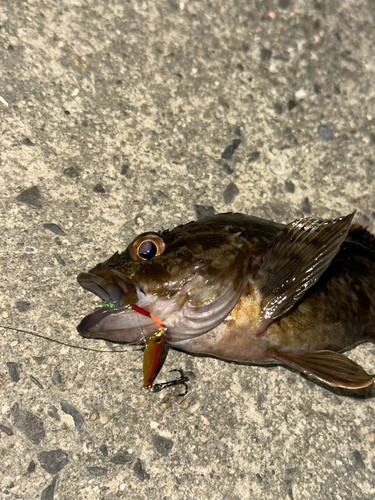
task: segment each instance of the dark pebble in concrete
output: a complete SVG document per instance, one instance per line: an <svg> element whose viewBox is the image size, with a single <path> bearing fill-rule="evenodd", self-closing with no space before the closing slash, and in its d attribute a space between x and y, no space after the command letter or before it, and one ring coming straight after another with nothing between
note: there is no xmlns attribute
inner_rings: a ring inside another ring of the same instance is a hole
<svg viewBox="0 0 375 500"><path fill-rule="evenodd" d="M43 226L46 229L58 235L65 235L65 233L57 224L51 223L44 223Z"/></svg>
<svg viewBox="0 0 375 500"><path fill-rule="evenodd" d="M0 431L3 432L9 436L10 436L14 435L13 430L10 428L2 424L0 424Z"/></svg>
<svg viewBox="0 0 375 500"><path fill-rule="evenodd" d="M64 260L57 254L53 254L54 257L58 263L62 266L66 266L66 264Z"/></svg>
<svg viewBox="0 0 375 500"><path fill-rule="evenodd" d="M55 370L52 377L52 381L53 385L60 387L62 384L62 380L60 372L56 369Z"/></svg>
<svg viewBox="0 0 375 500"><path fill-rule="evenodd" d="M230 159L233 154L238 147L241 143L241 139L234 139L231 145L227 146L223 153L221 154L221 158L225 160L226 160Z"/></svg>
<svg viewBox="0 0 375 500"><path fill-rule="evenodd" d="M52 481L42 492L41 496L41 500L53 500L54 498L54 494L57 481L57 476L55 476Z"/></svg>
<svg viewBox="0 0 375 500"><path fill-rule="evenodd" d="M139 480L142 481L149 480L150 476L147 472L144 471L141 460L138 458L134 465L133 469L134 473Z"/></svg>
<svg viewBox="0 0 375 500"><path fill-rule="evenodd" d="M353 464L353 467L360 470L364 470L366 467L361 454L358 450L354 450L351 455Z"/></svg>
<svg viewBox="0 0 375 500"><path fill-rule="evenodd" d="M215 214L215 210L212 206L194 205L194 209L196 217L197 221L198 220L205 217L214 215Z"/></svg>
<svg viewBox="0 0 375 500"><path fill-rule="evenodd" d="M32 382L38 387L41 389L44 389L43 385L39 382L39 380L32 375L29 376L29 377Z"/></svg>
<svg viewBox="0 0 375 500"><path fill-rule="evenodd" d="M132 458L126 450L119 450L109 461L115 464L125 464L130 463L132 462Z"/></svg>
<svg viewBox="0 0 375 500"><path fill-rule="evenodd" d="M235 151L234 148L233 144L230 145L226 147L226 148L221 155L221 158L226 160L230 159L234 152Z"/></svg>
<svg viewBox="0 0 375 500"><path fill-rule="evenodd" d="M79 172L73 167L69 167L65 169L64 168L63 173L64 175L70 178L75 178L79 177Z"/></svg>
<svg viewBox="0 0 375 500"><path fill-rule="evenodd" d="M233 174L234 170L226 163L223 163L222 166L224 172L229 175Z"/></svg>
<svg viewBox="0 0 375 500"><path fill-rule="evenodd" d="M319 125L317 128L317 132L319 137L324 140L333 140L333 134L327 125Z"/></svg>
<svg viewBox="0 0 375 500"><path fill-rule="evenodd" d="M368 135L370 144L373 145L375 145L375 134L373 133L369 133Z"/></svg>
<svg viewBox="0 0 375 500"><path fill-rule="evenodd" d="M25 312L30 309L31 303L26 301L16 301L15 306L19 312Z"/></svg>
<svg viewBox="0 0 375 500"><path fill-rule="evenodd" d="M260 152L259 151L255 151L251 153L250 154L248 157L248 162L250 163L257 160L260 156Z"/></svg>
<svg viewBox="0 0 375 500"><path fill-rule="evenodd" d="M278 0L278 5L280 9L286 9L288 8L290 4L290 0Z"/></svg>
<svg viewBox="0 0 375 500"><path fill-rule="evenodd" d="M281 115L283 111L282 105L279 103L275 103L274 106L274 110L276 114Z"/></svg>
<svg viewBox="0 0 375 500"><path fill-rule="evenodd" d="M33 186L23 191L18 195L16 199L18 202L23 203L32 207L33 208L42 208L42 204L40 191L38 187L37 186Z"/></svg>
<svg viewBox="0 0 375 500"><path fill-rule="evenodd" d="M272 51L267 49L261 49L261 60L262 62L266 62L270 61L270 60L272 56Z"/></svg>
<svg viewBox="0 0 375 500"><path fill-rule="evenodd" d="M64 451L60 449L55 449L57 450L45 451L41 452L36 456L42 468L51 474L56 474L65 467L68 462L68 455Z"/></svg>
<svg viewBox="0 0 375 500"><path fill-rule="evenodd" d="M302 202L302 207L301 207L303 212L307 214L311 214L311 208L309 200L306 196Z"/></svg>
<svg viewBox="0 0 375 500"><path fill-rule="evenodd" d="M32 460L29 464L27 469L27 473L29 473L29 474L34 472L36 467L36 463Z"/></svg>
<svg viewBox="0 0 375 500"><path fill-rule="evenodd" d="M106 445L104 444L102 445L101 445L99 449L100 451L103 455L103 456L107 457L108 455L108 449Z"/></svg>
<svg viewBox="0 0 375 500"><path fill-rule="evenodd" d="M36 445L40 444L40 443L45 436L45 432L43 423L41 419L27 410L22 410L17 402L12 408L11 413L11 418L14 426L19 430L32 442Z"/></svg>
<svg viewBox="0 0 375 500"><path fill-rule="evenodd" d="M226 188L223 194L224 200L224 201L226 204L230 204L239 193L239 189L238 188L234 183L230 183Z"/></svg>
<svg viewBox="0 0 375 500"><path fill-rule="evenodd" d="M129 165L127 164L123 164L121 168L121 175L126 175L129 169Z"/></svg>
<svg viewBox="0 0 375 500"><path fill-rule="evenodd" d="M295 189L295 187L292 181L285 181L284 185L285 187L285 191L289 193L294 193Z"/></svg>
<svg viewBox="0 0 375 500"><path fill-rule="evenodd" d="M287 102L287 107L289 111L292 111L296 106L297 108L297 103L293 100L292 99Z"/></svg>
<svg viewBox="0 0 375 500"><path fill-rule="evenodd" d="M81 428L84 422L84 418L76 408L65 400L62 400L60 403L61 408L63 412L72 416L76 428L79 429Z"/></svg>
<svg viewBox="0 0 375 500"><path fill-rule="evenodd" d="M157 435L152 435L152 440L154 447L159 454L163 456L167 456L170 452L173 446L173 441L170 439Z"/></svg>
<svg viewBox="0 0 375 500"><path fill-rule="evenodd" d="M321 88L318 84L314 83L313 90L315 95L316 93L316 95L320 94L321 90Z"/></svg>
<svg viewBox="0 0 375 500"><path fill-rule="evenodd" d="M47 412L50 417L57 421L60 421L61 419L59 413L58 414L58 409L53 405L52 405L48 408L48 412Z"/></svg>
<svg viewBox="0 0 375 500"><path fill-rule="evenodd" d="M41 365L45 362L46 358L45 356L33 356L34 361L40 366Z"/></svg>
<svg viewBox="0 0 375 500"><path fill-rule="evenodd" d="M94 476L102 476L107 474L108 470L107 468L96 466L91 466L93 467L88 467L88 469L87 469L90 474Z"/></svg>
<svg viewBox="0 0 375 500"><path fill-rule="evenodd" d="M18 363L14 362L7 362L6 364L7 366L9 375L12 381L12 382L17 383L20 379L20 368Z"/></svg>
<svg viewBox="0 0 375 500"><path fill-rule="evenodd" d="M35 146L35 143L31 141L31 139L27 137L24 137L22 140L22 144L26 145L27 146Z"/></svg>
<svg viewBox="0 0 375 500"><path fill-rule="evenodd" d="M93 190L95 193L99 193L101 194L105 193L105 190L102 184L99 183L95 186L94 186Z"/></svg>

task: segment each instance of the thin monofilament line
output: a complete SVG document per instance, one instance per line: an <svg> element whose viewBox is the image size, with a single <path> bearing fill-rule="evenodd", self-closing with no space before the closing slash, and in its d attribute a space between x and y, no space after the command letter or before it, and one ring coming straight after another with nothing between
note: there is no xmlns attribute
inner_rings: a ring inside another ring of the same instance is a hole
<svg viewBox="0 0 375 500"><path fill-rule="evenodd" d="M0 328L20 333L24 333L46 340L68 347L73 348L89 351L101 353L114 353L125 352L122 350L100 350L93 348L85 347L77 345L70 344L66 342L55 339L30 330L23 329L1 325L0 324Z"/></svg>

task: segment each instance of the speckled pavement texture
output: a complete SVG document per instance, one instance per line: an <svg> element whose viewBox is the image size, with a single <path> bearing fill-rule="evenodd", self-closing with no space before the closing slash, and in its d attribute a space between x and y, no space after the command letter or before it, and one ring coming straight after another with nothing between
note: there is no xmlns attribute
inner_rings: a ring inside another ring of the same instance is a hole
<svg viewBox="0 0 375 500"><path fill-rule="evenodd" d="M375 7L373 0L176 1L94 0L3 0L0 5L0 174L1 232L0 325L34 331L53 339L102 352L80 350L12 330L0 329L0 497L6 499L167 499L372 500L375 496L375 402L372 389L355 398L324 388L283 367L243 366L171 350L158 379L168 379L170 369L181 368L190 374L189 391L182 399L175 388L155 395L142 390L142 350L79 338L75 326L93 307L94 296L78 287L75 276L123 248L137 233L174 227L207 213L237 211L285 223L303 215L331 217L357 210L356 221L375 232ZM349 356L374 373L375 347L367 343L351 351Z"/></svg>

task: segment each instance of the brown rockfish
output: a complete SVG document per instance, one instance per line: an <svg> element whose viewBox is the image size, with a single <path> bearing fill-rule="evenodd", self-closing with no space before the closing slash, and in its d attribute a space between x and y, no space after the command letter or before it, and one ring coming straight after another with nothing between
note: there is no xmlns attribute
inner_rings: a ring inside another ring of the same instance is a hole
<svg viewBox="0 0 375 500"><path fill-rule="evenodd" d="M78 276L79 284L115 306L101 308L85 317L77 328L83 337L107 339L111 341L137 343L146 341L156 332L155 322L148 315L141 315L127 306L134 304L160 319L166 328L165 344L185 351L213 356L227 360L260 364L284 364L333 386L356 389L370 385L373 379L357 364L339 352L361 342L375 341L375 237L358 225L351 225L354 214L334 219L321 220L312 218L297 219L287 226L247 215L229 213L209 217L159 233L152 232L140 234L121 254L116 253L105 262Z"/></svg>

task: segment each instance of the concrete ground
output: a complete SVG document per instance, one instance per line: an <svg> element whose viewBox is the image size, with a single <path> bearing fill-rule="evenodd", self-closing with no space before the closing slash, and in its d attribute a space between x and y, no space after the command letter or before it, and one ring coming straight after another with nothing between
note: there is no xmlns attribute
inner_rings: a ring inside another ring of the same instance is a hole
<svg viewBox="0 0 375 500"><path fill-rule="evenodd" d="M373 0L219 0L205 1L65 0L4 0L0 5L0 199L1 207L0 326L31 330L62 342L100 351L79 350L16 331L1 329L0 497L6 499L167 499L372 500L375 496L375 404L372 391L352 397L324 388L285 368L247 366L170 351L159 380L167 379L171 368L182 368L190 374L189 391L182 399L175 388L155 395L142 390L142 352L136 348L80 339L75 326L93 307L94 297L77 286L76 275L122 249L137 233L174 227L206 213L236 211L284 222L305 215L331 217L357 210L356 220L375 232L375 9ZM350 356L373 373L375 350L369 343L350 352Z"/></svg>

